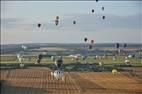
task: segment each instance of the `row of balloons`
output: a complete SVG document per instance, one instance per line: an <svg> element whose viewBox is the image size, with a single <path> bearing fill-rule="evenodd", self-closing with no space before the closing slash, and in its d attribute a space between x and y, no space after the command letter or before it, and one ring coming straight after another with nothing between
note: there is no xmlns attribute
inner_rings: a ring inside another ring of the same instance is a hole
<svg viewBox="0 0 142 94"><path fill-rule="evenodd" d="M56 27L59 23L59 16L56 16L55 20L54 20ZM40 28L42 24L40 23L37 24L38 28ZM76 20L73 20L73 24L75 25L76 24ZM103 21L106 17L104 16L102 16ZM94 11L96 10L92 9L92 13L96 12ZM102 11L104 11L104 7L102 7ZM98 2L98 0L95 1Z"/></svg>

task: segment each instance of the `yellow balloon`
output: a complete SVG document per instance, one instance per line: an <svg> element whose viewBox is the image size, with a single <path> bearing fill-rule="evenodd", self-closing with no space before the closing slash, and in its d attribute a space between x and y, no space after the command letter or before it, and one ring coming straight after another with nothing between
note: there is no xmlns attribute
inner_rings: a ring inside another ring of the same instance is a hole
<svg viewBox="0 0 142 94"><path fill-rule="evenodd" d="M113 69L112 72L113 75L117 74L118 71L115 69Z"/></svg>

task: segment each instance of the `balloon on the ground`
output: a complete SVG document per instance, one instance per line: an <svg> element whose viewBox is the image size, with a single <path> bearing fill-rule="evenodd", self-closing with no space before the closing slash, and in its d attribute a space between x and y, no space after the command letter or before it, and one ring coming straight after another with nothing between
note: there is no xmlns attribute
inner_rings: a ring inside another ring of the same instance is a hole
<svg viewBox="0 0 142 94"><path fill-rule="evenodd" d="M113 69L112 72L113 75L116 75L118 73L117 69Z"/></svg>
<svg viewBox="0 0 142 94"><path fill-rule="evenodd" d="M91 40L92 45L94 42L94 40Z"/></svg>
<svg viewBox="0 0 142 94"><path fill-rule="evenodd" d="M24 50L26 50L28 48L24 45L23 45L20 47Z"/></svg>
<svg viewBox="0 0 142 94"><path fill-rule="evenodd" d="M59 24L59 20L57 18L55 21L55 25L57 26Z"/></svg>
<svg viewBox="0 0 142 94"><path fill-rule="evenodd" d="M24 66L24 64L22 63L20 63L20 67L23 68Z"/></svg>
<svg viewBox="0 0 142 94"><path fill-rule="evenodd" d="M119 43L116 43L116 48L118 49L120 47Z"/></svg>
<svg viewBox="0 0 142 94"><path fill-rule="evenodd" d="M54 74L54 76L57 80L63 77L64 76L64 72L60 70L55 70L53 76Z"/></svg>
<svg viewBox="0 0 142 94"><path fill-rule="evenodd" d="M125 49L127 46L127 44L125 42L123 46Z"/></svg>

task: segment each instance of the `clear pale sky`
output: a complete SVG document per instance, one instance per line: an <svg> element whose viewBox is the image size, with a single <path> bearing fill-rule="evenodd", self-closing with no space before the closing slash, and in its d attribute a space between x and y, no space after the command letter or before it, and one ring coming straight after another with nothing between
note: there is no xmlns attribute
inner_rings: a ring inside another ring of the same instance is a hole
<svg viewBox="0 0 142 94"><path fill-rule="evenodd" d="M142 19L142 1L100 1L97 3L94 1L1 1L1 44L5 44L28 43L84 43L83 38L87 36L89 40L94 39L96 43L112 43L117 42L124 43L142 43L142 23L141 25ZM53 21L57 15L58 16L60 17L60 21L59 26L55 26ZM75 25L72 24L73 20L76 20L77 24ZM41 28L38 28L36 24L41 23ZM107 17L104 21L102 18L103 15ZM93 8L96 12L94 13L90 12ZM103 12L101 9L102 5L105 8Z"/></svg>

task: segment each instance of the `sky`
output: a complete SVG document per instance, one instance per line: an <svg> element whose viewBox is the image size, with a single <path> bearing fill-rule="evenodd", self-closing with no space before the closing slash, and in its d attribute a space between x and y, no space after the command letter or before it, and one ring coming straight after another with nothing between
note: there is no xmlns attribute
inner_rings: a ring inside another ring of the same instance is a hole
<svg viewBox="0 0 142 94"><path fill-rule="evenodd" d="M124 43L142 43L142 23L141 25L142 19L142 1L101 1L97 2L93 1L1 1L1 44L6 44L29 43L84 43L84 37L87 37L89 41L93 39L97 43L117 43L115 42ZM59 25L55 27L54 19L55 21L56 16L59 16ZM39 29L37 26L38 23L41 23L41 27ZM74 19L76 22L75 26L73 23ZM101 7L104 7L104 11L102 11ZM96 12L92 13L92 9L96 10L94 11ZM103 21L102 16L106 17Z"/></svg>

